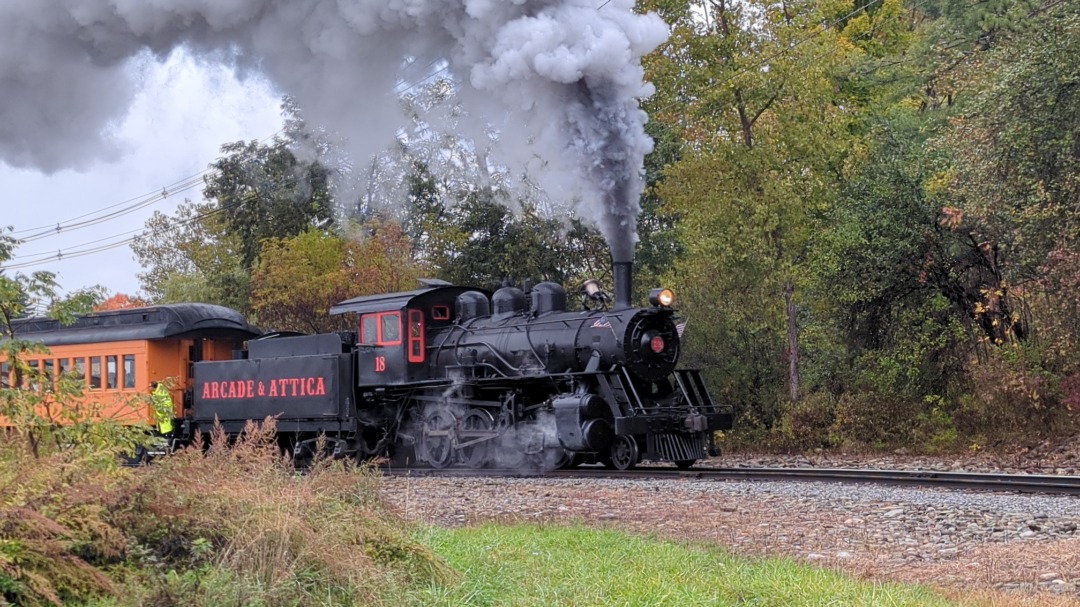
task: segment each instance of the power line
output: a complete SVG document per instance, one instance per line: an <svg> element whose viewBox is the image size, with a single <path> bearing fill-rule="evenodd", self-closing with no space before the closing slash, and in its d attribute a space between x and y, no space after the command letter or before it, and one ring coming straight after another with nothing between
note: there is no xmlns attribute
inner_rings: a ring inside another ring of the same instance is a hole
<svg viewBox="0 0 1080 607"><path fill-rule="evenodd" d="M76 245L72 245L67 248L74 248L81 247L128 234L133 233L140 230L131 230L119 233ZM53 251L41 253L27 253L13 256L9 259L18 260L24 260L31 257L42 257L47 258L52 256L56 253ZM193 187L202 182L200 181L194 183L186 188L177 191L177 193ZM102 218L101 222L112 218L113 217ZM20 244L24 242L32 241L31 239L27 239L20 242ZM81 227L88 227L86 226L78 226Z"/></svg>
<svg viewBox="0 0 1080 607"><path fill-rule="evenodd" d="M215 168L209 168L201 172L164 186L161 190L135 197L53 224L17 230L8 233L12 235L33 231L37 233L18 239L18 244L36 241L99 224L130 214L175 195L191 190L202 183L205 176L214 172ZM52 257L58 254L50 252L42 254L26 254L10 257L14 259L38 256ZM274 133L260 140L260 143L268 142L282 133L285 129L280 129ZM124 207L110 213L96 217L92 216L117 207ZM130 231L97 240L93 243L133 232ZM74 247L80 247L91 243L83 243ZM87 217L93 218L83 221L77 221Z"/></svg>
<svg viewBox="0 0 1080 607"><path fill-rule="evenodd" d="M202 177L194 177L185 182L179 182L146 199L138 200L133 204L122 208L111 213L83 221L64 224L59 223L54 227L20 239L20 244L31 242L92 226L129 214L165 200L170 196L185 192L203 183Z"/></svg>
<svg viewBox="0 0 1080 607"><path fill-rule="evenodd" d="M5 265L2 269L7 270L25 269L31 267L52 263L106 251L122 246L128 245L143 237L155 236L170 232L182 227L187 226L219 214L240 204L243 201L237 201L198 215L189 219L154 230L132 230L76 246L81 247L129 234L135 234L126 239L85 249L69 250L61 250L44 254L35 254L44 258Z"/></svg>
<svg viewBox="0 0 1080 607"><path fill-rule="evenodd" d="M197 174L184 178L176 182L167 185L158 190L137 196L67 219L55 224L49 224L16 230L8 234L15 235L28 232L39 232L44 231L57 232L70 227L69 224L104 211L132 203L140 204L148 198L160 197L163 193L172 193L178 185L183 184L193 179L200 178L214 169L207 169ZM32 235L21 240L33 238L38 235Z"/></svg>

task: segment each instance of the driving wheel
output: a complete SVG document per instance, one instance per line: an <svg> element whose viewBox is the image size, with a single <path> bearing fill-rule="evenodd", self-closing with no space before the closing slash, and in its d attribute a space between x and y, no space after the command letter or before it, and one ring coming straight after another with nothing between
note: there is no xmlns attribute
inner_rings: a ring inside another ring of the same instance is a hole
<svg viewBox="0 0 1080 607"><path fill-rule="evenodd" d="M449 412L437 410L426 415L423 422L423 430L420 443L420 458L436 468L445 468L452 462L454 452L452 435L455 423L454 418Z"/></svg>
<svg viewBox="0 0 1080 607"><path fill-rule="evenodd" d="M490 442L494 435L494 419L488 411L481 409L471 409L461 421L461 427L458 433L458 447L460 451L462 461L467 466L473 468L482 468L487 464L489 457L489 450Z"/></svg>

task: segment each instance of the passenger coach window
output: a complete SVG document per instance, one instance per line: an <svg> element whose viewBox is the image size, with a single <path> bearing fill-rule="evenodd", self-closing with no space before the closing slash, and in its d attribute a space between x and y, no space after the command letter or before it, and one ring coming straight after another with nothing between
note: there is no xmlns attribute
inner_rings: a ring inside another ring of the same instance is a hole
<svg viewBox="0 0 1080 607"><path fill-rule="evenodd" d="M55 380L54 370L55 366L53 360L50 359L43 361L44 369L44 376L43 380L47 388L48 387L52 386Z"/></svg>
<svg viewBox="0 0 1080 607"><path fill-rule="evenodd" d="M118 374L117 355L106 356L106 389L116 389L118 385Z"/></svg>
<svg viewBox="0 0 1080 607"><path fill-rule="evenodd" d="M10 370L8 362L0 363L0 387L6 388L10 387L10 381L9 376Z"/></svg>
<svg viewBox="0 0 1080 607"><path fill-rule="evenodd" d="M85 358L74 358L74 378L78 380L83 381L85 386L86 369L86 365Z"/></svg>
<svg viewBox="0 0 1080 607"><path fill-rule="evenodd" d="M135 359L134 355L123 355L123 385L125 389L131 389L135 388Z"/></svg>
<svg viewBox="0 0 1080 607"><path fill-rule="evenodd" d="M32 360L27 362L30 372L26 384L29 389L36 392L40 387L40 383L38 381L38 377L40 376L41 362L40 360Z"/></svg>
<svg viewBox="0 0 1080 607"><path fill-rule="evenodd" d="M101 389L101 357L90 357L90 389L95 390Z"/></svg>

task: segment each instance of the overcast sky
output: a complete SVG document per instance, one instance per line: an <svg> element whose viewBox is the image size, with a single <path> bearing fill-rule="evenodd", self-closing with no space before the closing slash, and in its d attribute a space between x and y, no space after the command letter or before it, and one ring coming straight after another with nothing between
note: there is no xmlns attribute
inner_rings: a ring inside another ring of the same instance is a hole
<svg viewBox="0 0 1080 607"><path fill-rule="evenodd" d="M167 62L152 68L126 120L116 128L126 151L116 162L99 163L81 172L67 170L49 175L26 169L14 169L0 161L0 227L13 226L17 239L39 235L45 225L53 230L19 246L8 264L9 272L54 271L64 291L101 284L112 293L138 294L140 268L127 244L81 256L77 253L128 239L139 232L155 210L170 214L183 199L201 199L201 184L145 206L81 229L55 231L55 226L90 220L121 209L204 172L220 154L220 145L237 140L265 140L281 129L280 96L265 80L238 81L227 68L198 64L183 52L173 54ZM55 260L58 250L68 259Z"/></svg>

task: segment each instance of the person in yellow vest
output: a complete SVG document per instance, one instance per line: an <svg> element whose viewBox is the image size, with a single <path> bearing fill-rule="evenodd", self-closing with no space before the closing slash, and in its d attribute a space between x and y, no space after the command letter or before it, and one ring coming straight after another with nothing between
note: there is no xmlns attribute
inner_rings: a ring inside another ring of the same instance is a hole
<svg viewBox="0 0 1080 607"><path fill-rule="evenodd" d="M174 405L167 386L164 383L154 382L151 385L151 403L154 411L156 424L159 432L163 435L167 435L173 431L173 419Z"/></svg>

